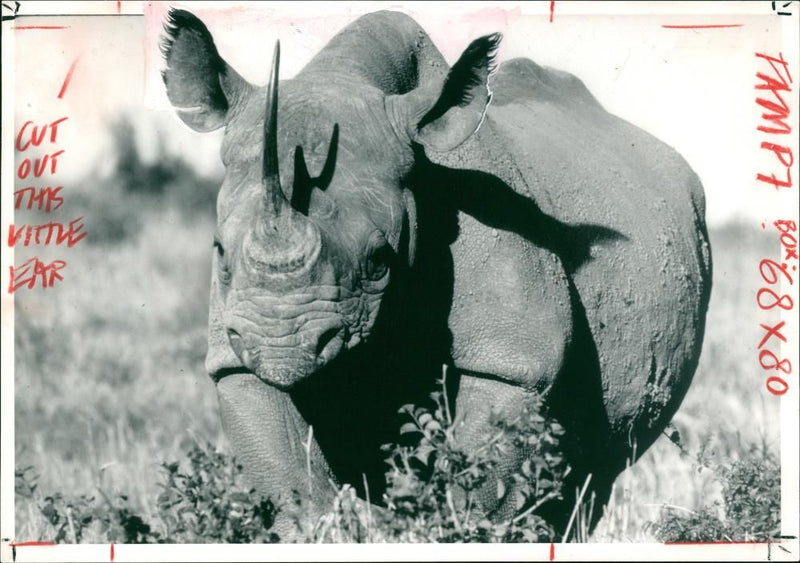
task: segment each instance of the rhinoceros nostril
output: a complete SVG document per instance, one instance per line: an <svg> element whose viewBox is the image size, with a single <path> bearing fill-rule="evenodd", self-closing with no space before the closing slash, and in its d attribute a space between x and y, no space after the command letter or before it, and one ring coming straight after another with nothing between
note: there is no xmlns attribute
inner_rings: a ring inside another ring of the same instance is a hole
<svg viewBox="0 0 800 563"><path fill-rule="evenodd" d="M331 341L340 333L340 327L336 327L327 330L322 333L318 338L316 349L316 355L320 356Z"/></svg>
<svg viewBox="0 0 800 563"><path fill-rule="evenodd" d="M238 332L230 328L227 331L228 340L234 352L245 365L249 367L249 356L241 336Z"/></svg>

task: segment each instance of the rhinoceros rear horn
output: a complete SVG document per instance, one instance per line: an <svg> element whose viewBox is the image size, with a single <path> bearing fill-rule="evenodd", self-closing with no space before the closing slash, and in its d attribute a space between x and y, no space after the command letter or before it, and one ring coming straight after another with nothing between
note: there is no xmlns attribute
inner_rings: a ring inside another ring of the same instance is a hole
<svg viewBox="0 0 800 563"><path fill-rule="evenodd" d="M282 214L286 201L280 183L277 134L278 108L278 90L280 51L280 42L278 41L275 46L269 81L267 89L265 119L264 124L262 181L264 207L268 217L276 218Z"/></svg>

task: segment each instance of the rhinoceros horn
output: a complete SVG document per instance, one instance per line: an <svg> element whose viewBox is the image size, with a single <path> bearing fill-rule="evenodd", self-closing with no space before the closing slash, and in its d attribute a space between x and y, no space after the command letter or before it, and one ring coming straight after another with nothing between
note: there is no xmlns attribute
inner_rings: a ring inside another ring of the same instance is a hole
<svg viewBox="0 0 800 563"><path fill-rule="evenodd" d="M249 262L262 276L274 274L283 275L309 268L319 252L320 236L315 226L293 210L282 191L279 169L277 124L278 118L278 83L280 52L280 43L276 41L267 92L264 125L261 194L259 209L250 238L245 244L245 252Z"/></svg>
<svg viewBox="0 0 800 563"><path fill-rule="evenodd" d="M269 220L282 216L287 203L281 187L279 171L277 132L278 104L278 84L280 53L280 42L278 41L275 46L269 82L267 87L266 108L264 126L262 186L264 191L263 196L263 204L266 216Z"/></svg>

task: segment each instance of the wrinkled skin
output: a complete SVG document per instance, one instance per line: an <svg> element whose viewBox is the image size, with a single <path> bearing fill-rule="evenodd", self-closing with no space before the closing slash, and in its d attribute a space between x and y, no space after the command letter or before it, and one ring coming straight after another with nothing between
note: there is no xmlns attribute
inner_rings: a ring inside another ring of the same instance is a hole
<svg viewBox="0 0 800 563"><path fill-rule="evenodd" d="M491 411L512 414L530 393L543 393L550 413L566 427L564 450L573 469L564 502L545 506L550 523L562 528L573 504L568 493L588 475L601 507L633 448L641 455L670 420L686 392L698 361L710 290L710 254L704 222L704 195L697 177L676 152L644 132L605 112L575 77L519 59L507 62L489 79L497 36L475 40L451 72L425 33L408 16L384 11L363 17L338 34L297 77L262 89L249 84L219 57L206 27L190 14L176 10L167 29L165 84L180 118L199 132L225 127L222 156L227 172L220 192L211 297L207 370L216 382L225 430L257 489L272 496L309 489L318 508L327 504L331 481L352 483L363 495L366 476L372 500L380 498L384 469L380 444L395 440L398 406L422 400L432 390L444 364L451 366L447 383L456 414L456 438L468 449L488 432ZM511 475L525 459L524 451L511 451L496 477L507 480L509 493L497 500L493 487L482 497L482 509L492 517L508 516L514 511ZM272 107L277 107L277 127L269 127Z"/></svg>

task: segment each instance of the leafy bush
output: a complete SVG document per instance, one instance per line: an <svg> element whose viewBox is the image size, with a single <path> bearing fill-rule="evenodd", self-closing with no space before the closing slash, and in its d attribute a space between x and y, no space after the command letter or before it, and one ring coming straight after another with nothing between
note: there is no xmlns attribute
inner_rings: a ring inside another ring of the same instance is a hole
<svg viewBox="0 0 800 563"><path fill-rule="evenodd" d="M107 541L177 543L212 543L277 542L280 538L270 530L280 509L290 516L298 530L294 541L357 542L519 542L551 541L555 537L552 529L536 512L544 503L560 497L562 480L567 468L558 448L561 427L541 414L541 398L533 397L511 418L492 417L494 430L480 447L467 452L459 446L444 392L435 392L430 409L408 405L401 409L411 420L401 428L401 434L415 438L412 445L384 445L389 469L382 508L362 501L350 485L343 485L337 492L332 509L319 518L311 518L306 499L299 493L279 507L243 485L242 468L231 457L197 445L188 452L183 471L179 462L162 464L163 477L154 520L149 522L130 507L126 495L111 496L99 489L100 498L84 495L70 499L60 493L39 498L32 467L17 471L17 494L34 498L42 516L52 529L55 542ZM514 492L515 517L490 520L479 507L479 498L492 493L501 501ZM495 468L513 447L530 454L509 483L491 479Z"/></svg>
<svg viewBox="0 0 800 563"><path fill-rule="evenodd" d="M259 499L253 490L249 490L242 485L242 468L230 457L214 452L210 445L203 447L196 445L187 453L189 465L188 472L182 473L178 462L161 464L164 471L163 490L157 501L156 519L151 523L133 510L126 495L110 495L98 488L99 497L84 495L69 497L59 493L41 498L36 495L37 485L30 467L16 471L16 495L35 498L41 514L54 532L51 540L57 542L79 543L85 539L131 543L228 543L273 542L278 541L278 536L269 531L277 511L269 500Z"/></svg>
<svg viewBox="0 0 800 563"><path fill-rule="evenodd" d="M188 454L191 469L186 473L180 473L179 463L163 464L166 475L163 491L158 499L158 515L166 530L165 537L172 543L188 542L195 543L227 543L274 542L279 541L277 535L269 531L274 521L277 511L271 500L259 499L253 490L246 489L242 484L242 467L223 454L211 451L210 445L204 448L195 445Z"/></svg>
<svg viewBox="0 0 800 563"><path fill-rule="evenodd" d="M690 511L689 515L678 513L673 509L665 508L660 518L652 527L658 539L665 542L728 541L766 541L777 537L780 533L781 494L780 489L780 466L776 456L765 448L761 449L751 448L743 458L726 465L714 463L706 459L702 452L698 458L699 465L712 469L723 488L723 503L716 502L697 511ZM718 517L721 512L725 518Z"/></svg>
<svg viewBox="0 0 800 563"><path fill-rule="evenodd" d="M16 470L16 495L34 500L56 542L115 541L129 543L231 543L276 542L282 539L271 529L280 510L297 528L292 541L319 542L544 542L556 540L554 530L537 513L547 502L560 498L567 466L559 451L560 425L543 414L542 398L533 395L513 417L491 416L493 430L478 447L467 451L460 446L444 392L434 392L430 408L407 405L400 410L410 418L399 431L406 444L385 445L387 487L380 506L364 502L347 483L338 489L331 509L320 517L313 517L306 497L298 492L279 507L245 486L241 465L208 445L191 447L183 462L163 463L161 490L152 521L136 513L124 494L111 495L98 488L99 496L67 497L60 493L41 497L32 466ZM723 499L695 511L665 506L658 521L647 525L661 542L767 541L780 533L780 467L775 455L765 447L750 450L741 459L725 464L713 462L703 448L697 458L698 470L710 469L722 485ZM526 459L512 478L504 482L493 477L498 466L511 450L526 451ZM514 516L489 518L479 505L490 496L511 503ZM681 448L678 436L672 439Z"/></svg>
<svg viewBox="0 0 800 563"><path fill-rule="evenodd" d="M392 541L451 542L533 542L554 540L554 530L535 512L546 502L560 497L562 480L567 468L558 448L558 441L564 430L557 423L542 416L542 400L535 395L525 404L517 415L509 419L492 414L493 431L480 447L468 452L458 445L444 392L436 392L432 396L435 406L432 410L408 405L402 409L412 420L401 427L401 434L413 433L419 435L420 441L414 446L394 446L386 448L390 470L387 475L388 488L384 498L387 508L380 523ZM487 518L479 508L478 499L487 489L503 502L512 488L516 493L512 502L518 513L514 517L493 521ZM500 480L490 482L495 469L513 448L528 452L528 456L509 484Z"/></svg>
<svg viewBox="0 0 800 563"><path fill-rule="evenodd" d="M158 535L152 533L151 526L127 507L128 497L120 494L115 498L107 496L103 491L99 491L103 499L87 495L67 498L61 492L37 499L40 513L55 532L52 541L58 542L81 543L89 534L99 535L110 541L129 543L142 543L158 540ZM15 493L19 496L36 498L36 477L31 475L33 468L29 467L15 471Z"/></svg>

